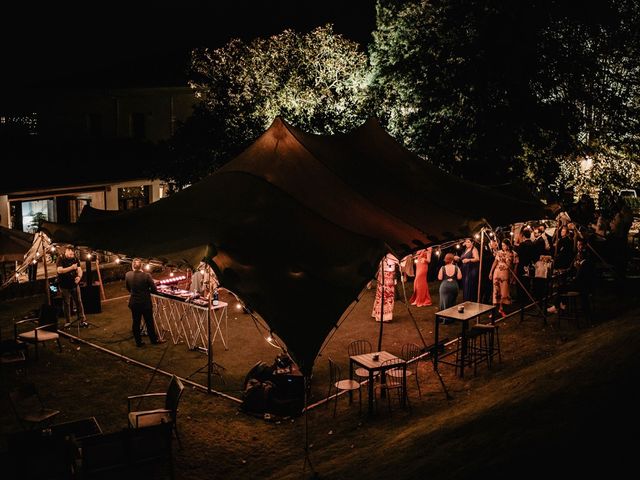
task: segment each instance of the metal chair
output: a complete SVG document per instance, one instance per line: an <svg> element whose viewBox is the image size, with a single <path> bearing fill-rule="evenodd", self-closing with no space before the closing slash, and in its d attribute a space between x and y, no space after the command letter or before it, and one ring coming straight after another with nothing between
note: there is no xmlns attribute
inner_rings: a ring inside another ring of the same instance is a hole
<svg viewBox="0 0 640 480"><path fill-rule="evenodd" d="M9 394L11 406L19 422L23 429L38 427L44 424L50 425L53 418L61 412L58 410L50 409L45 406L34 384L30 383L11 390Z"/></svg>
<svg viewBox="0 0 640 480"><path fill-rule="evenodd" d="M366 354L372 352L372 347L371 343L367 340L356 340L351 342L348 346L348 353L349 357L357 355ZM366 369L362 368L355 368L354 374L360 379L368 379L369 373ZM378 375L376 371L376 376Z"/></svg>
<svg viewBox="0 0 640 480"><path fill-rule="evenodd" d="M417 358L418 358L422 353L418 345L411 343L407 343L402 346L400 357L407 362L407 366L406 373L407 377L414 376L420 397L421 397L421 390L419 382L418 369L420 360L410 361ZM402 369L393 369L386 373L388 375L402 378Z"/></svg>
<svg viewBox="0 0 640 480"><path fill-rule="evenodd" d="M28 344L30 343L35 345L35 351L36 359L39 359L38 349L38 345L47 341L56 341L60 352L62 351L59 335L57 328L57 312L54 307L46 304L41 306L38 318L30 318L17 321L14 321L14 340ZM33 327L31 330L19 332L20 328L25 325L29 325Z"/></svg>
<svg viewBox="0 0 640 480"><path fill-rule="evenodd" d="M129 426L132 428L138 428L147 427L164 423L172 423L175 434L180 446L181 444L177 428L177 424L178 404L184 390L184 385L178 377L173 375L166 392L142 394L127 397L128 403L128 414ZM132 400L156 397L165 397L165 404L164 408L149 410L140 410L132 411Z"/></svg>
<svg viewBox="0 0 640 480"><path fill-rule="evenodd" d="M358 390L359 402L359 411L362 412L361 391L361 385L359 381L348 379L342 379L340 368L331 358L328 358L329 366L329 387L327 397L328 400L334 387L336 391L333 416L335 417L337 408L337 402L340 391L351 391ZM330 401L326 401L327 405Z"/></svg>
<svg viewBox="0 0 640 480"><path fill-rule="evenodd" d="M391 392L396 392L400 406L404 400L406 404L411 410L411 407L408 396L405 389L406 383L406 376L403 383L403 371L407 371L403 368L406 363L402 358L396 358L398 357L385 361L381 364L382 370L384 373L384 381L375 387L376 391L385 392L389 411L391 414L391 400L390 396Z"/></svg>

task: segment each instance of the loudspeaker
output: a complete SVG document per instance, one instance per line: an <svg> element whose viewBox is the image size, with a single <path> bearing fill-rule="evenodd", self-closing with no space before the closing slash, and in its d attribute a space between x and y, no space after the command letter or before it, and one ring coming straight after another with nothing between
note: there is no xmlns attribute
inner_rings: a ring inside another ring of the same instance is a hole
<svg viewBox="0 0 640 480"><path fill-rule="evenodd" d="M85 313L101 313L101 303L100 290L99 285L88 285L80 287L82 299L83 304Z"/></svg>

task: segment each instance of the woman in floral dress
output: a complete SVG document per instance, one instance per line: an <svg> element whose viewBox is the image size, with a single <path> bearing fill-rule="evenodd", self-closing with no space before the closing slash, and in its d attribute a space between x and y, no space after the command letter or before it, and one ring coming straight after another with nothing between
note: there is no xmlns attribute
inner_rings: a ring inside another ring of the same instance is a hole
<svg viewBox="0 0 640 480"><path fill-rule="evenodd" d="M517 262L517 257L512 248L510 240L504 239L501 243L501 249L496 252L494 261L490 271L489 277L493 282L493 305L499 305L499 313L504 317L506 314L503 309L503 305L511 304L510 287L512 279L512 272L515 271L515 266Z"/></svg>

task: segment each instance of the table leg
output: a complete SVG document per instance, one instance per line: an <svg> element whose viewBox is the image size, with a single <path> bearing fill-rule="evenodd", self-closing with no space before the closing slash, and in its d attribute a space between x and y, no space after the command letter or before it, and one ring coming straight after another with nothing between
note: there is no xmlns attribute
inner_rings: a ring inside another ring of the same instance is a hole
<svg viewBox="0 0 640 480"><path fill-rule="evenodd" d="M372 370L368 370L369 374L368 381L368 411L369 415L372 415L373 411L374 389L373 383L374 381L374 377L373 372Z"/></svg>
<svg viewBox="0 0 640 480"><path fill-rule="evenodd" d="M407 382L406 375L407 371L406 370L407 366L406 362L405 362L402 367L402 392L401 405L403 409L406 405L407 395ZM417 368L415 372L417 375Z"/></svg>
<svg viewBox="0 0 640 480"><path fill-rule="evenodd" d="M466 335L468 327L468 322L464 321L462 323L461 341L462 343L460 347L461 349L461 357L460 374L460 378L464 378L464 368L466 360L467 350Z"/></svg>
<svg viewBox="0 0 640 480"><path fill-rule="evenodd" d="M349 368L349 379L352 380L353 380L353 361L354 360L350 359ZM348 393L349 397L349 403L351 404L353 400L353 391L351 390L350 389Z"/></svg>
<svg viewBox="0 0 640 480"><path fill-rule="evenodd" d="M435 348L433 356L433 360L434 370L438 372L438 367L439 347L438 349L439 343L439 319L437 315L435 317L434 336L434 340Z"/></svg>

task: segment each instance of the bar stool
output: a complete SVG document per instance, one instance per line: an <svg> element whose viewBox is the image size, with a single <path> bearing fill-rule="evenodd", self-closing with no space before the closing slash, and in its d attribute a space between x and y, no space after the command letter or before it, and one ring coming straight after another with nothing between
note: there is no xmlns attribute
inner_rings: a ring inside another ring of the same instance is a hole
<svg viewBox="0 0 640 480"><path fill-rule="evenodd" d="M501 363L501 351L499 333L499 325L495 324L486 324L478 323L472 327L472 330L475 329L484 331L488 336L488 365L490 369L493 365L493 359L497 354L498 358L498 363Z"/></svg>
<svg viewBox="0 0 640 480"><path fill-rule="evenodd" d="M578 300L581 294L575 291L571 291L564 293L560 294L560 300L566 307L558 312L558 324L562 318L575 321L576 327L580 327L580 311L578 305Z"/></svg>
<svg viewBox="0 0 640 480"><path fill-rule="evenodd" d="M462 363L462 347L461 343L456 350L456 359L455 361L456 375L459 368L468 366L474 368L474 375L477 374L477 365L486 361L488 366L490 365L488 330L480 329L473 327L466 333L466 356L464 360L464 366Z"/></svg>

